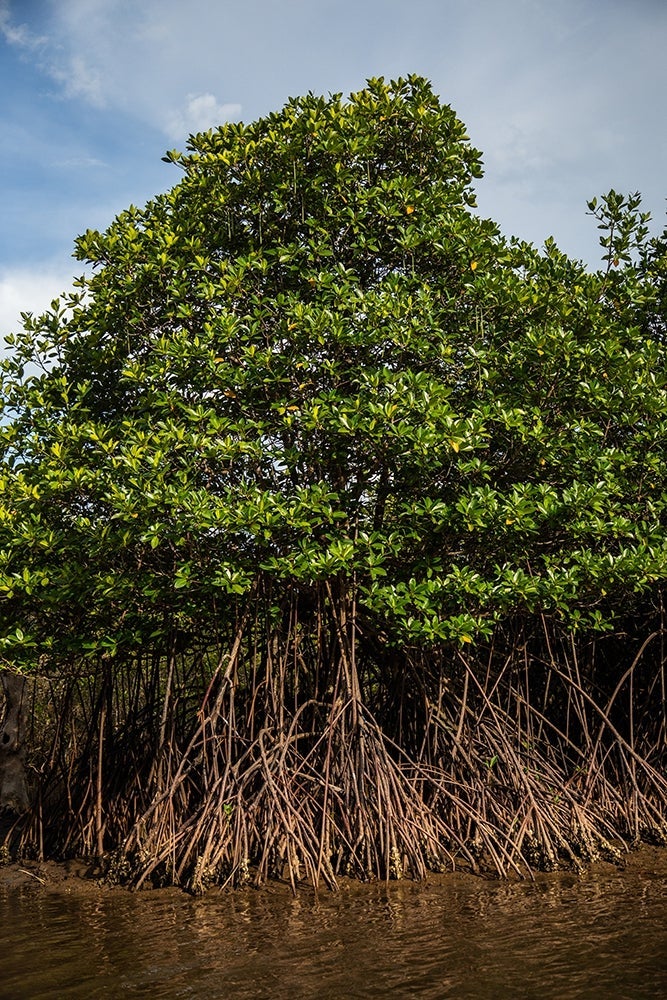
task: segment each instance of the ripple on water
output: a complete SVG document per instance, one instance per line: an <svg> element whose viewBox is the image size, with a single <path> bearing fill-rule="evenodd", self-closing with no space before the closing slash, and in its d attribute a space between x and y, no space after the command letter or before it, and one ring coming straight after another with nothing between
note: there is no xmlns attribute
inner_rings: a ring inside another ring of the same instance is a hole
<svg viewBox="0 0 667 1000"><path fill-rule="evenodd" d="M377 997L494 1000L505 998L655 1000L667 994L667 854L653 851L654 864L634 864L625 872L603 867L579 877L567 874L544 877L533 883L489 882L457 875L420 885L407 882L368 886L346 886L337 894L303 892L294 898L281 888L210 896L197 900L174 891L139 894L104 892L83 896L33 888L0 891L0 922L3 940L0 956L0 1000L64 1000L101 997L202 998L294 1000Z"/></svg>

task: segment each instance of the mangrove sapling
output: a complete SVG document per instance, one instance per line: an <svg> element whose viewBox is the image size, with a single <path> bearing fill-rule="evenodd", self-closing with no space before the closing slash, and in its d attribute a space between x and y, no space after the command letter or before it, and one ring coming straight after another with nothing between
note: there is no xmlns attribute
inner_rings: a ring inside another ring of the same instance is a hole
<svg viewBox="0 0 667 1000"><path fill-rule="evenodd" d="M542 251L504 236L472 210L481 160L455 115L419 76L389 83L376 79L350 98L305 96L253 124L232 123L191 138L187 151L166 156L183 171L174 189L77 240L77 255L93 270L42 317L27 316L2 367L1 650L14 675L49 678L56 721L30 753L40 758L36 806L13 826L12 847L107 857L110 878L191 887L277 877L335 884L339 875L394 878L460 865L504 874L581 861L642 837L664 838L666 701L661 596L667 568L667 371L664 336L664 238L651 240L637 199L612 192L589 206L604 229L604 267L593 273L548 241Z"/></svg>

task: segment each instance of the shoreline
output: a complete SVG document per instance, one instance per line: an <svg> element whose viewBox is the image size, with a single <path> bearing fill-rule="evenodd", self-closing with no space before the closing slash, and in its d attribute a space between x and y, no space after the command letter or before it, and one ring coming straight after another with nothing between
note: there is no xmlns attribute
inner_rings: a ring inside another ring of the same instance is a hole
<svg viewBox="0 0 667 1000"><path fill-rule="evenodd" d="M322 897L334 896L342 892L361 892L384 884L392 888L402 885L414 887L444 887L463 880L481 887L485 885L496 887L503 882L509 886L515 886L609 875L617 872L619 876L648 873L667 880L667 846L642 845L623 854L620 863L601 860L588 864L580 872L568 867L548 872L537 871L524 879L509 877L504 880L488 874L474 874L462 868L442 873L433 872L422 881L407 878L385 882L376 879L365 881L343 876L338 879L338 890L331 890L322 884L316 892ZM115 895L154 896L158 894L170 894L173 898L193 899L193 893L176 886L157 888L148 886L137 891L128 886L112 885L105 882L98 862L84 859L74 859L65 861L12 861L0 864L0 892L31 890L46 893L64 893L82 897ZM271 880L263 885L232 889L213 885L197 898L216 897L223 893L236 894L247 892L259 893L292 892L289 880ZM298 886L299 892L314 892L312 884L305 881Z"/></svg>

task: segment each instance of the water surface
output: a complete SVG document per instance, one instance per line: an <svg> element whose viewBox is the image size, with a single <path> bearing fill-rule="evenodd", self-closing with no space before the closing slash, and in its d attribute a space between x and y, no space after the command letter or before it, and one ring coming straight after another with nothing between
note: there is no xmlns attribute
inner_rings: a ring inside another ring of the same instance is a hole
<svg viewBox="0 0 667 1000"><path fill-rule="evenodd" d="M254 998L340 1000L344 998L470 998L475 1000L599 998L605 1000L655 1000L667 996L667 851L644 851L633 857L626 871L600 865L581 876L565 873L541 877L532 883L491 882L456 874L423 884L401 883L344 886L338 894L305 890L295 898L282 887L210 895L198 900L173 890L132 894L122 891L71 891L67 884L0 886L0 999L5 1000L63 1000L67 998Z"/></svg>

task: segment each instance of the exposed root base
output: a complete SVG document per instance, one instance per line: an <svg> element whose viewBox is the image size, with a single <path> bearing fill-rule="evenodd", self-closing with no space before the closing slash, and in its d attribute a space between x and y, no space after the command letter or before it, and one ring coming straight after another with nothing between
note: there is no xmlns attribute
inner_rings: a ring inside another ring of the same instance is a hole
<svg viewBox="0 0 667 1000"><path fill-rule="evenodd" d="M174 885L199 893L212 884L241 885L279 878L335 887L338 878L423 879L429 872L460 868L503 876L584 865L602 858L616 862L638 841L667 844L664 713L660 707L662 663L636 661L603 693L592 669L583 681L581 665L561 646L558 659L550 646L548 661L522 651L484 665L460 656L447 666L406 660L360 672L346 621L313 659L320 667L307 669L301 653L304 638L292 628L290 643L269 642L260 670L253 642L243 663L240 630L229 657L205 678L204 700L182 705L177 692L195 689L193 659L151 661L150 673L131 663L114 674L105 665L95 686L71 684L55 703L53 732L32 812L5 823L3 840L13 849L38 855L103 857L108 883Z"/></svg>

